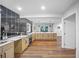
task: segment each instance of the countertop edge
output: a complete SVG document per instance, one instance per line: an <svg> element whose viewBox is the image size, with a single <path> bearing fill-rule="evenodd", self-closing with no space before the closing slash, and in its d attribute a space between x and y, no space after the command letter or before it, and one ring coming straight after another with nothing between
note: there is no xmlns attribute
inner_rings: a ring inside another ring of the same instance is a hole
<svg viewBox="0 0 79 59"><path fill-rule="evenodd" d="M27 35L21 35L9 38L6 40L7 42L0 44L0 47L4 46L10 43L21 39L25 37L29 37L27 36L32 35L32 33L31 33Z"/></svg>

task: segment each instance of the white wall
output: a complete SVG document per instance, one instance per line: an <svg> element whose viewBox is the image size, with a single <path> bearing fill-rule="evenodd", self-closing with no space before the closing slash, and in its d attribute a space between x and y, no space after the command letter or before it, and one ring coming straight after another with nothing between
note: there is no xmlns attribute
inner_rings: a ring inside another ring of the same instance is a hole
<svg viewBox="0 0 79 59"><path fill-rule="evenodd" d="M1 8L0 10L0 38L1 36Z"/></svg>
<svg viewBox="0 0 79 59"><path fill-rule="evenodd" d="M57 23L53 24L53 32L57 33L57 36L62 36L62 23L60 22L61 23ZM58 28L59 27L61 28Z"/></svg>
<svg viewBox="0 0 79 59"><path fill-rule="evenodd" d="M53 24L51 23L33 23L32 30L34 32L40 32L40 27L43 25L47 25L48 27L48 32L53 32ZM51 27L50 28L50 26L51 26Z"/></svg>
<svg viewBox="0 0 79 59"><path fill-rule="evenodd" d="M77 14L76 25L76 57L78 57L79 59L79 7L77 10Z"/></svg>
<svg viewBox="0 0 79 59"><path fill-rule="evenodd" d="M62 27L64 22L63 23L63 19L66 17L67 17L72 14L76 12L77 13L76 18L76 57L79 57L79 2L77 2L76 5L75 5L68 10L64 15L62 19ZM62 36L62 49L64 46L64 37L63 39L64 35L63 37L64 33L64 31L62 33L63 38ZM64 28L62 29L64 30Z"/></svg>
<svg viewBox="0 0 79 59"><path fill-rule="evenodd" d="M40 32L40 27L41 25L45 25L49 26L49 27L48 31L51 32L53 32L53 24L56 23L60 23L61 22L61 18L59 17L26 17L33 22L33 24L32 31L35 32ZM50 26L51 26L51 27L50 28Z"/></svg>

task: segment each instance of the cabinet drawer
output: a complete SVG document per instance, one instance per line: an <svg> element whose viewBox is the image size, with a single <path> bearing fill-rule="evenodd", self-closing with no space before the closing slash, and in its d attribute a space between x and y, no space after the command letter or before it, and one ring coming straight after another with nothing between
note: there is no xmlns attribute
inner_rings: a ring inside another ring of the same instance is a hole
<svg viewBox="0 0 79 59"><path fill-rule="evenodd" d="M14 56L14 43L12 42L8 44L7 44L4 46L0 47L0 58L13 58Z"/></svg>

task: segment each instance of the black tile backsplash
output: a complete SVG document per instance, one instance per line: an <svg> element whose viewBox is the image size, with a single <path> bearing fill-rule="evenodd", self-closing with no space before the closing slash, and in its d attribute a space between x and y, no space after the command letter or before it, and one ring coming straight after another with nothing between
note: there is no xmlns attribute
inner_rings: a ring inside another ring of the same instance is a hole
<svg viewBox="0 0 79 59"><path fill-rule="evenodd" d="M19 28L19 23L17 23L17 19L21 18L18 16L20 15L11 10L1 5L0 4L1 10L1 27L4 27L5 31L4 29L4 33L7 33L8 36L12 35L16 35L17 33L18 31L19 33L19 29L18 26ZM18 25L16 27L16 22ZM2 36L2 33L1 34Z"/></svg>
<svg viewBox="0 0 79 59"><path fill-rule="evenodd" d="M27 34L27 25L25 24L30 23L31 25L31 29L30 27L32 33L32 22L29 20L25 18L20 18L19 14L7 8L2 5L0 5L1 13L1 27L4 27L5 31L4 29L4 33L7 33L8 36L11 36L20 35L21 31L23 34ZM20 21L23 20L25 22ZM2 33L1 34L2 36Z"/></svg>
<svg viewBox="0 0 79 59"><path fill-rule="evenodd" d="M23 26L26 26L26 31L25 29L26 34L33 32L32 31L32 21L29 20L25 18L20 18L20 19L25 21L27 23L25 23L19 26L22 26L23 29ZM27 24L28 23L31 25L30 28L31 31L29 33L27 30L28 27ZM22 28L21 30L23 30Z"/></svg>

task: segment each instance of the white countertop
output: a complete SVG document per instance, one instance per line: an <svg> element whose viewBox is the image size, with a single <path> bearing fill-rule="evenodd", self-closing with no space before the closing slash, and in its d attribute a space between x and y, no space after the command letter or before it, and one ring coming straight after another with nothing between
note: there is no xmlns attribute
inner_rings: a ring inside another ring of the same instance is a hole
<svg viewBox="0 0 79 59"><path fill-rule="evenodd" d="M5 40L0 40L0 42L4 42L6 43L0 43L0 47L1 47L12 42L19 40L25 37L27 37L33 33L31 33L27 35L22 35L9 38ZM6 41L7 42L5 42L5 41Z"/></svg>
<svg viewBox="0 0 79 59"><path fill-rule="evenodd" d="M57 33L55 32L31 32L34 33Z"/></svg>

